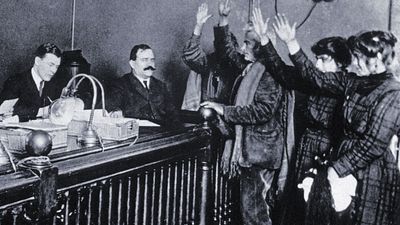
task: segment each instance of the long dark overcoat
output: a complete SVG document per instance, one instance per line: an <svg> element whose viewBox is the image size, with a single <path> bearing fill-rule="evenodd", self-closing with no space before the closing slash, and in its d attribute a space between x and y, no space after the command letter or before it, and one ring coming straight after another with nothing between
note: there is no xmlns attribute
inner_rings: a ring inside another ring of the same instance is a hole
<svg viewBox="0 0 400 225"><path fill-rule="evenodd" d="M333 167L341 178L352 173L358 181L355 200L354 217L354 224L361 225L392 225L399 214L400 194L400 176L395 157L388 147L392 136L398 133L400 126L400 85L390 73L375 74L365 77L359 77L353 74L344 75L339 73L321 73L306 56L302 50L291 56L293 64L301 71L302 77L319 90L328 92L344 100L343 110L344 122L344 137L341 141L338 150L340 154L338 160L334 162Z"/></svg>

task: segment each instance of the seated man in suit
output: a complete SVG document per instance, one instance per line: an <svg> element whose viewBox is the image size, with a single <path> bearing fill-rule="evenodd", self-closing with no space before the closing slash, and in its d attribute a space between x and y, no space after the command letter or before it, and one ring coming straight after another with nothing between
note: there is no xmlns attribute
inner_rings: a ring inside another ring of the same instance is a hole
<svg viewBox="0 0 400 225"><path fill-rule="evenodd" d="M3 89L0 95L0 104L6 100L19 98L19 99L16 103L13 110L13 115L18 115L20 122L27 121L42 116L46 116L48 113L48 107L51 101L59 97L63 87L50 82L58 69L61 59L61 50L55 45L51 43L46 43L39 46L35 53L34 66L29 70L8 78L4 84Z"/></svg>
<svg viewBox="0 0 400 225"><path fill-rule="evenodd" d="M109 92L106 103L106 107L112 117L128 117L149 120L164 126L175 126L180 124L177 115L177 109L172 103L172 98L165 84L152 76L155 69L155 58L152 50L147 44L140 44L133 47L130 54L130 59L129 63L131 67L131 72L124 75L113 83Z"/></svg>

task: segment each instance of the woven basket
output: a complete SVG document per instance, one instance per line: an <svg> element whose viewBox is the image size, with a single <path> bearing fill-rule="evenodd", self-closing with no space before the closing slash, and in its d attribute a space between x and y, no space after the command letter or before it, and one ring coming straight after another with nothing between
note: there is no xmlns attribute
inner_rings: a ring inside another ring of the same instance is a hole
<svg viewBox="0 0 400 225"><path fill-rule="evenodd" d="M127 118L118 118L104 117L100 114L96 113L93 120L93 127L101 138L107 140L115 140L119 141L124 140L138 136L139 130L139 122L137 119ZM87 111L85 113L74 117L74 119L69 123L68 128L68 135L75 136L80 136L82 132L86 129L88 123L89 115Z"/></svg>

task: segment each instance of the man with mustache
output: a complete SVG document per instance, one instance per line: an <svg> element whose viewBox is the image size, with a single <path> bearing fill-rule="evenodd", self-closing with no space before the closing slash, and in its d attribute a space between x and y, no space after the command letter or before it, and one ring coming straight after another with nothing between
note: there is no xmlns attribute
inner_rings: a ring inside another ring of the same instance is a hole
<svg viewBox="0 0 400 225"><path fill-rule="evenodd" d="M161 81L153 77L153 75L155 68L155 57L152 48L144 43L133 47L131 51L129 63L131 68L131 72L124 75L113 83L109 92L108 100L106 102L107 109L112 117L128 117L149 120L164 126L171 126L175 127L180 124L177 115L176 107L172 103L172 98L165 84Z"/></svg>

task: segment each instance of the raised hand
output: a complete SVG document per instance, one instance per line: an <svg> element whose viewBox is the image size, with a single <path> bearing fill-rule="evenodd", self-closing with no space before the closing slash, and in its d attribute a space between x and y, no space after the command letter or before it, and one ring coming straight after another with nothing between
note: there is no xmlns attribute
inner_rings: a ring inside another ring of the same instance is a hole
<svg viewBox="0 0 400 225"><path fill-rule="evenodd" d="M208 13L208 4L206 3L204 3L199 6L196 17L197 25L201 25L205 24L208 19L213 15L209 14Z"/></svg>
<svg viewBox="0 0 400 225"><path fill-rule="evenodd" d="M257 35L260 37L262 44L263 45L267 43L268 43L269 39L267 32L268 28L268 24L269 18L267 18L264 22L263 17L261 11L262 10L258 7L253 9L253 16L252 20L254 29Z"/></svg>
<svg viewBox="0 0 400 225"><path fill-rule="evenodd" d="M231 9L230 6L230 0L219 0L219 15L222 17L228 17L229 14Z"/></svg>
<svg viewBox="0 0 400 225"><path fill-rule="evenodd" d="M282 15L278 13L277 17L276 15L275 18L275 23L273 23L273 26L275 31L279 38L287 44L291 42L296 40L296 23L294 23L291 27L285 15L283 13Z"/></svg>

